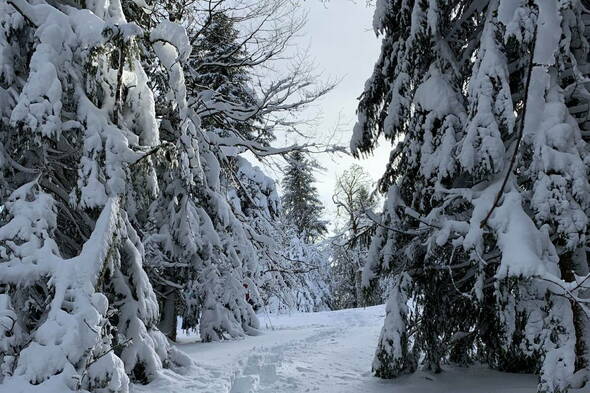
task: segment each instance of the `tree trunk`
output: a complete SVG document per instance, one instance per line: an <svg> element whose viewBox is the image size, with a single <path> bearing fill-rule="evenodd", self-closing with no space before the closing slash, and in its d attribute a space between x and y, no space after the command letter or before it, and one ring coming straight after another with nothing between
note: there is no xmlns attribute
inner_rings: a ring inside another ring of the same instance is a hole
<svg viewBox="0 0 590 393"><path fill-rule="evenodd" d="M175 342L176 341L177 323L177 309L176 305L177 299L177 290L173 290L168 293L168 295L162 299L161 306L160 322L158 327L160 331L166 335L169 339Z"/></svg>
<svg viewBox="0 0 590 393"><path fill-rule="evenodd" d="M590 352L588 332L590 331L590 323L582 308L578 302L571 301L572 305L575 332L576 336L576 359L575 370L578 371L589 366L588 359ZM575 282L575 275L584 276L588 274L588 264L585 250L579 249L574 252L565 254L560 257L560 266L563 279L568 282ZM580 298L587 298L590 294L585 291L581 291Z"/></svg>
<svg viewBox="0 0 590 393"><path fill-rule="evenodd" d="M357 307L364 307L366 306L363 295L362 288L362 272L359 268L355 273L355 294Z"/></svg>

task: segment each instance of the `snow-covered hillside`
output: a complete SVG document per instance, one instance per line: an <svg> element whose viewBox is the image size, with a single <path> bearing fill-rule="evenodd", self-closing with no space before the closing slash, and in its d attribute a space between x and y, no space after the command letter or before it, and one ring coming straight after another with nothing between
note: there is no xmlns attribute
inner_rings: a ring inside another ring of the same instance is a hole
<svg viewBox="0 0 590 393"><path fill-rule="evenodd" d="M371 375L370 370L374 349L384 319L384 306L362 309L353 309L333 312L301 313L271 317L261 316L264 327L262 335L241 340L212 343L201 343L198 337L179 334L180 348L191 356L197 364L196 368L188 371L182 379L172 374L160 378L147 386L134 386L132 392L137 393L287 393L308 392L339 393L534 393L536 389L536 377L528 375L504 374L479 367L465 368L446 368L444 373L436 375L421 372L391 381L380 380Z"/></svg>

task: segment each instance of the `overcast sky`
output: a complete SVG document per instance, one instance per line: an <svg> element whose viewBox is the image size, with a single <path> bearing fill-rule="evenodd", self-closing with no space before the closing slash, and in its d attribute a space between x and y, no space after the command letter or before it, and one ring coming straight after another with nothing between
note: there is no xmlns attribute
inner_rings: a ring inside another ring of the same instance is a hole
<svg viewBox="0 0 590 393"><path fill-rule="evenodd" d="M362 92L365 81L370 75L379 53L380 41L375 35L372 29L373 8L367 7L364 0L351 1L347 0L333 0L324 5L319 1L305 1L309 12L309 20L303 36L300 39L300 46L308 48L318 71L322 71L324 78L340 79L338 86L310 110L323 113L310 131L317 135L318 140L323 140L338 126L337 140L348 146L353 127L356 119L355 112L357 104L357 98ZM332 200L336 177L355 162L366 168L372 176L373 180L377 180L383 172L390 148L382 145L371 159L356 160L351 157L336 156L338 157L321 156L317 157L326 169L324 173L319 173L317 186L327 210L327 216L332 218L334 211Z"/></svg>

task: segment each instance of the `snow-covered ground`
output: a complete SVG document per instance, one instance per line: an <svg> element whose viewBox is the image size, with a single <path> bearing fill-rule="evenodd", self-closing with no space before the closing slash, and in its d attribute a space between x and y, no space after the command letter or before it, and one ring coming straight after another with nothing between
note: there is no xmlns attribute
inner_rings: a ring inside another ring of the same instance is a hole
<svg viewBox="0 0 590 393"><path fill-rule="evenodd" d="M169 373L147 386L134 386L132 392L137 393L285 393L310 392L333 393L534 393L536 389L536 377L529 375L505 374L477 367L467 368L448 368L444 373L436 375L421 372L392 381L379 380L371 375L370 367L374 349L384 317L384 306L368 308L316 313L297 313L272 317L261 316L265 334L240 340L215 343L201 343L195 336L179 336L179 347L193 358L198 366L193 370L188 370L185 376Z"/></svg>

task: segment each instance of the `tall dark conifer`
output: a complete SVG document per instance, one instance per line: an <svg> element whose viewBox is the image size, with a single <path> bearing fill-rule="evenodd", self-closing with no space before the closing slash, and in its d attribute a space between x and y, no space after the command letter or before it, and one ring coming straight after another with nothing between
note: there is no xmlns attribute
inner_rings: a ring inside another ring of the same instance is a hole
<svg viewBox="0 0 590 393"><path fill-rule="evenodd" d="M296 151L288 155L287 161L287 165L282 183L283 192L282 199L282 204L286 220L296 228L306 241L311 242L319 239L328 232L326 223L322 218L322 213L324 208L319 198L319 193L314 185L315 181L314 171L317 170L317 163L308 157L302 151Z"/></svg>
<svg viewBox="0 0 590 393"><path fill-rule="evenodd" d="M152 89L140 59L143 55L156 62L158 58L139 44L144 34L158 33L150 30L143 31L125 18L120 2L33 2L16 0L0 3L0 143L2 191L0 227L0 382L3 391L91 391L128 392L130 381L146 383L156 378L163 366L172 366L181 359L186 367L191 362L180 356L157 328L158 306L153 288L144 269L145 256L138 210L141 201L151 199L157 191L153 162L147 156L160 142ZM174 38L160 30L160 46Z"/></svg>
<svg viewBox="0 0 590 393"><path fill-rule="evenodd" d="M365 285L384 273L396 282L387 307L387 315L373 366L376 375L389 378L415 370L420 360L425 368L439 372L443 361L466 363L480 359L501 370L539 373L539 392L556 393L585 384L590 378L588 357L589 321L583 310L588 294L588 261L586 253L590 207L588 176L589 151L575 118L569 113L579 113L579 105L588 105L589 92L582 82L588 51L580 1L527 1L505 0L466 1L379 0L374 19L375 31L383 37L381 54L359 104L358 119L351 145L354 155L370 154L382 134L395 144L379 188L386 196L381 222L374 237L365 274Z"/></svg>

